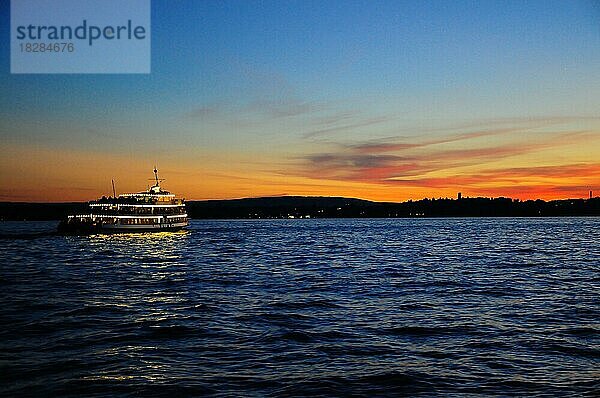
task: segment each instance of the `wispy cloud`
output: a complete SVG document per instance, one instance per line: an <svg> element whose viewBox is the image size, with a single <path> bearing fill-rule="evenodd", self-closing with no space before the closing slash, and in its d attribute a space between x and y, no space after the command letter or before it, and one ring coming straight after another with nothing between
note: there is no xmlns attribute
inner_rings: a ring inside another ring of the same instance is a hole
<svg viewBox="0 0 600 398"><path fill-rule="evenodd" d="M189 118L196 119L205 119L216 115L220 113L220 106L216 105L203 105L191 110L191 111L187 112L185 116Z"/></svg>
<svg viewBox="0 0 600 398"><path fill-rule="evenodd" d="M245 112L258 113L270 118L281 118L299 116L322 111L327 105L318 102L304 101L292 98L285 98L283 99L258 99L253 101L246 105L243 109Z"/></svg>
<svg viewBox="0 0 600 398"><path fill-rule="evenodd" d="M387 116L378 116L352 122L325 128L316 129L305 133L303 135L304 138L312 138L323 135L352 130L355 129L383 123L389 121L393 119L393 117Z"/></svg>
<svg viewBox="0 0 600 398"><path fill-rule="evenodd" d="M311 115L317 115L324 112L327 108L327 104L313 101L304 101L291 98L285 98L281 99L273 98L263 98L252 100L242 104L224 102L202 105L185 113L184 117L191 120L210 121L219 121L230 123L235 123L249 119L253 120L253 125L259 122L266 123L279 119L288 118L301 117Z"/></svg>
<svg viewBox="0 0 600 398"><path fill-rule="evenodd" d="M391 180L395 183L403 185L427 187L446 187L450 185L457 185L466 186L485 183L494 182L498 184L516 184L525 180L536 179L540 180L547 179L559 179L580 178L592 181L596 179L600 184L600 163L579 163L577 164L566 164L551 166L542 166L514 168L501 168L487 169L476 173L466 174L457 174L449 175L442 177L416 178L412 179L408 178L403 179L399 178Z"/></svg>
<svg viewBox="0 0 600 398"><path fill-rule="evenodd" d="M422 141L420 142L410 142L404 137L396 137L396 140L389 138L382 140L371 141L352 145L347 146L354 151L361 153L377 153L403 151L409 149L422 148L434 145L450 143L484 137L493 136L510 133L522 130L522 128L509 128L482 130L465 133L460 133Z"/></svg>
<svg viewBox="0 0 600 398"><path fill-rule="evenodd" d="M302 157L297 171L300 175L312 178L376 184L433 187L442 187L472 185L488 181L522 182L525 178L544 177L566 178L575 175L589 175L597 171L596 165L573 165L562 170L550 166L542 168L513 168L499 169L477 174L451 174L453 169L469 166L484 169L487 164L514 157L533 153L570 144L585 142L594 138L599 138L600 134L588 131L546 132L543 140L525 140L522 136L523 128L497 128L463 133L459 133L413 142L407 139L397 142L388 139L384 141L372 141L350 144L338 144L335 150L323 153L311 154ZM509 142L494 145L490 145L476 139L505 134L511 135Z"/></svg>
<svg viewBox="0 0 600 398"><path fill-rule="evenodd" d="M581 122L600 122L600 117L588 116L566 116L558 117L554 116L542 117L514 117L486 119L464 122L436 120L428 121L425 125L421 122L416 125L393 114L386 114L375 116L369 116L359 110L342 111L335 114L313 119L316 127L320 121L325 125L304 133L303 137L308 139L333 135L337 133L350 131L359 132L367 127L388 122L395 122L400 125L392 128L398 134L402 134L361 143L367 151L380 147L383 152L388 149L393 150L404 145L411 147L417 147L509 133L565 124ZM406 143L399 142L407 139L406 134L414 139L414 135L442 137L427 141Z"/></svg>

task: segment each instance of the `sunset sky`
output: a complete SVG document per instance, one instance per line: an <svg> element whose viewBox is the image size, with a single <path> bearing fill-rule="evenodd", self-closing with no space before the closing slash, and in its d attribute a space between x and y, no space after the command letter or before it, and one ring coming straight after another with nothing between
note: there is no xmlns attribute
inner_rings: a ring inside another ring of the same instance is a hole
<svg viewBox="0 0 600 398"><path fill-rule="evenodd" d="M9 49L9 2L0 1L0 201L83 201L110 194L112 178L119 192L144 190L156 163L166 188L191 200L286 195L342 196L391 201L437 197L474 196L505 196L524 199L581 198L591 190L600 192L600 3L591 1L406 1L152 1L152 74L146 75L10 75Z"/></svg>

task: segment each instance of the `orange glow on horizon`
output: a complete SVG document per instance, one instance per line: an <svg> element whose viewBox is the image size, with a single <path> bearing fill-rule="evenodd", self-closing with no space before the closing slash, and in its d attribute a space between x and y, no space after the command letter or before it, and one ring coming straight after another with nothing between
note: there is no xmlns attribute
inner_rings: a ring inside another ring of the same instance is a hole
<svg viewBox="0 0 600 398"><path fill-rule="evenodd" d="M118 193L143 191L151 183L153 166L158 163L160 177L165 179L164 188L189 200L225 199L270 196L343 196L378 201L398 202L426 198L455 197L459 191L465 197L508 197L518 199L554 199L587 198L590 191L600 191L600 132L575 130L549 133L541 139L534 134L526 137L518 129L498 129L446 135L418 142L397 140L392 142L368 141L351 145L333 142L327 145L294 147L296 153L241 150L222 151L190 148L163 154L158 161L149 155L18 145L4 145L2 150L9 155L0 159L0 201L29 202L56 202L85 201L112 194L111 179L115 180Z"/></svg>
<svg viewBox="0 0 600 398"><path fill-rule="evenodd" d="M454 174L433 173L415 178L381 180L374 182L368 180L385 177L387 169L377 169L350 179L318 178L288 174L274 173L251 168L219 170L215 163L199 169L179 161L159 169L160 176L165 178L165 188L190 200L225 199L252 197L296 195L301 196L343 196L378 201L398 202L426 198L455 197L458 191L464 196L507 197L524 200L531 199L545 199L587 198L590 190L600 190L600 163L592 163L535 167L511 167L472 171L468 173ZM1 201L38 202L54 202L87 201L105 195L111 195L111 178L115 179L118 193L140 191L146 189L152 176L152 165L145 160L119 156L70 151L64 151L58 158L53 150L12 148L12 152L21 151L14 156L32 159L28 162L13 163L4 158L0 161L3 185L0 195Z"/></svg>

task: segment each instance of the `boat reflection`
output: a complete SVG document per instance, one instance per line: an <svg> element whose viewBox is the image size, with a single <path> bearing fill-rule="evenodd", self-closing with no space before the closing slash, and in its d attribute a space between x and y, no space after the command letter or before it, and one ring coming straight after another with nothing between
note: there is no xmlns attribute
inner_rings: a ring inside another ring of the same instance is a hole
<svg viewBox="0 0 600 398"><path fill-rule="evenodd" d="M115 241L119 242L126 241L135 241L153 243L167 241L189 236L191 232L188 230L180 230L176 231L145 232L124 232L109 234L104 233L98 234L86 235L90 240L99 241Z"/></svg>

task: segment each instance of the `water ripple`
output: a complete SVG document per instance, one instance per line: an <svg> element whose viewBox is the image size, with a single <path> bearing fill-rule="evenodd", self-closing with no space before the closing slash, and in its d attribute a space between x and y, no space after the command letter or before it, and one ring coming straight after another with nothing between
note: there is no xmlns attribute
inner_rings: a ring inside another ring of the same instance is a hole
<svg viewBox="0 0 600 398"><path fill-rule="evenodd" d="M187 232L173 233L64 237L53 234L54 223L1 223L0 306L0 394L8 396L302 396L467 395L593 395L600 390L598 375L600 352L600 247L600 218L562 218L550 219L293 220L231 221L194 221Z"/></svg>

